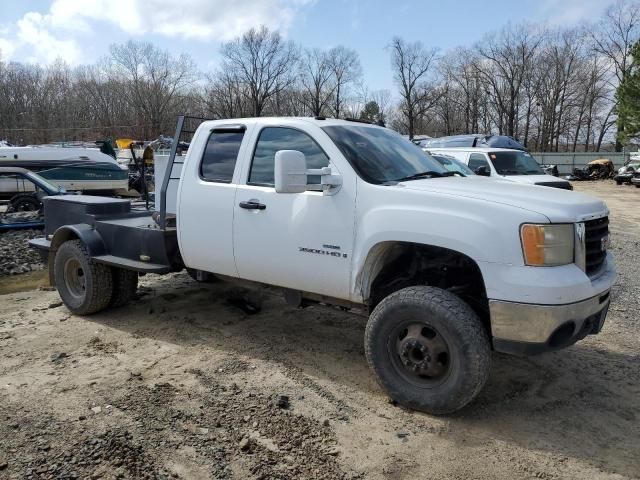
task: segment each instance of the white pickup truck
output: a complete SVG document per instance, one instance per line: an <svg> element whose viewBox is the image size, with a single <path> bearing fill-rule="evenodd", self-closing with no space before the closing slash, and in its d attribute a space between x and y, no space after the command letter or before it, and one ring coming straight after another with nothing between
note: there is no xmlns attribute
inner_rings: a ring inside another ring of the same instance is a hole
<svg viewBox="0 0 640 480"><path fill-rule="evenodd" d="M313 302L365 309L371 312L365 333L365 354L379 382L399 404L435 414L454 412L469 403L481 390L489 374L491 350L526 355L562 348L602 329L616 272L608 246L608 209L599 199L578 193L449 172L429 156L391 130L353 121L316 118L254 118L208 121L199 125L184 161L177 191L175 219L164 212L165 198L161 198L161 215L132 210L127 200L81 196L45 198L45 237L32 241L32 246L48 252L50 278L68 309L77 314L88 314L132 300L140 273L164 273L187 268L200 281L211 275L281 287L288 302L301 307Z"/></svg>
<svg viewBox="0 0 640 480"><path fill-rule="evenodd" d="M427 153L433 155L446 155L451 156L462 162L478 175L490 176L513 182L573 190L571 183L563 179L550 175L544 171L529 152L511 148L475 147L468 148L462 147L452 147L448 148L422 148Z"/></svg>

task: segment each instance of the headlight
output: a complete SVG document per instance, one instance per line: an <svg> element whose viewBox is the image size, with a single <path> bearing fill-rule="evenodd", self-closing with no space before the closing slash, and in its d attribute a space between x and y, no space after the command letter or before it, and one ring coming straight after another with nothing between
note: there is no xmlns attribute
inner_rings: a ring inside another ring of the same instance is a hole
<svg viewBox="0 0 640 480"><path fill-rule="evenodd" d="M524 224L521 228L521 240L525 264L531 266L555 266L569 264L574 262L574 245L575 237L573 224L559 224L555 225L551 224L540 225L530 224Z"/></svg>

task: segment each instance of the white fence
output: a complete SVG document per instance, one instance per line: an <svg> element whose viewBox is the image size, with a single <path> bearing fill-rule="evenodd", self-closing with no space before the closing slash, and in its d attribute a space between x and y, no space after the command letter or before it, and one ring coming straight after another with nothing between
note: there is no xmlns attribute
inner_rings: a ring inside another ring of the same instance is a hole
<svg viewBox="0 0 640 480"><path fill-rule="evenodd" d="M587 164L593 160L605 158L609 159L613 162L616 169L624 165L625 161L629 159L629 153L610 152L590 152L586 153L582 152L570 153L542 152L532 152L532 154L539 164L553 164L557 165L560 174L567 174L572 172L574 168L584 168Z"/></svg>

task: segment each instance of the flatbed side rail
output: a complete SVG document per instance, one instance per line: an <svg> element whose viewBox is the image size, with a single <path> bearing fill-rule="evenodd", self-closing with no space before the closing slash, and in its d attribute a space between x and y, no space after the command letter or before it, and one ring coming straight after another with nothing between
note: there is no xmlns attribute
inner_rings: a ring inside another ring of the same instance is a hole
<svg viewBox="0 0 640 480"><path fill-rule="evenodd" d="M166 218L167 214L166 209L167 203L166 196L170 180L179 180L179 177L171 177L176 155L180 148L180 141L190 142L198 127L203 122L211 119L208 118L182 115L177 118L176 130L173 139L168 162L160 191L160 202L159 217L158 221L159 225L162 229L166 229Z"/></svg>

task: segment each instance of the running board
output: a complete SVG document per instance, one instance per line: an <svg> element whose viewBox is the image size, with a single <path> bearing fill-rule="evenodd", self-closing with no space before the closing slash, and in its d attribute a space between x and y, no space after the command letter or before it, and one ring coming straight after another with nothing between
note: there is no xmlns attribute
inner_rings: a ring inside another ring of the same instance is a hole
<svg viewBox="0 0 640 480"><path fill-rule="evenodd" d="M92 257L95 262L140 272L162 274L171 272L172 268L168 265L156 264L143 261L138 261L111 255L101 255Z"/></svg>

